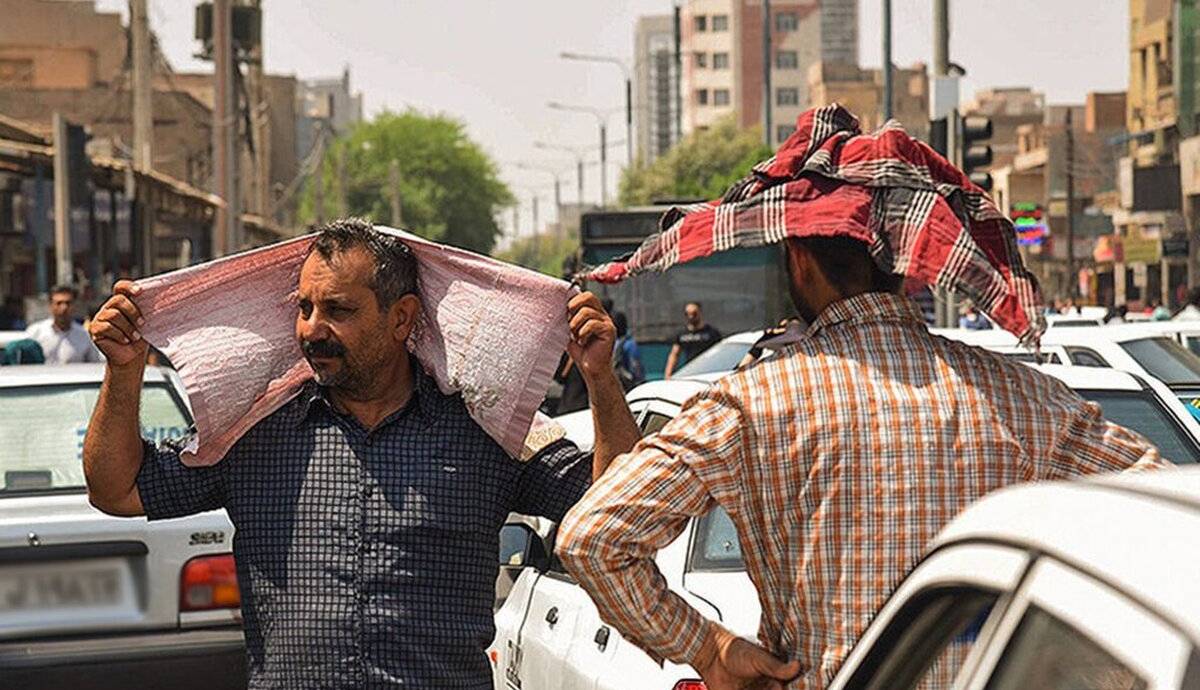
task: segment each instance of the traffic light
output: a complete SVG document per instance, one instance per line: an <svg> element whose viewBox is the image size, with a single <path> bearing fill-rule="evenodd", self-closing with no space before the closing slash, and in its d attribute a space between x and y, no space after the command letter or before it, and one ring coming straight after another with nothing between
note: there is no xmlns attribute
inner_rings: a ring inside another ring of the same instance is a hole
<svg viewBox="0 0 1200 690"><path fill-rule="evenodd" d="M991 118L982 116L970 116L962 118L961 139L961 167L971 180L986 191L992 191L992 179L990 174L980 169L992 164L993 156L992 148L984 142L992 138L993 130Z"/></svg>

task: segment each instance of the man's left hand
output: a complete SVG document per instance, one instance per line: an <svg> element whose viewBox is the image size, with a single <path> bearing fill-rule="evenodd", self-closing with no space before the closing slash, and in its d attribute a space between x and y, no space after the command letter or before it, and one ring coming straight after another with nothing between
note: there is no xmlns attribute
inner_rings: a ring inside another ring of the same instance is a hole
<svg viewBox="0 0 1200 690"><path fill-rule="evenodd" d="M566 350L579 369L586 380L611 372L613 351L616 335L616 329L610 317L604 310L598 297L590 292L583 292L571 299L568 305L568 317L571 336Z"/></svg>

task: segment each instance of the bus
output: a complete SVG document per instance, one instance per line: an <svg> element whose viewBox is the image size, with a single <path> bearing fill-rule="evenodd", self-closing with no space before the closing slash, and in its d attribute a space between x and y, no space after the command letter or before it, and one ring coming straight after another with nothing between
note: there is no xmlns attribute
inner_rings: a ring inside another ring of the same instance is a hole
<svg viewBox="0 0 1200 690"><path fill-rule="evenodd" d="M615 310L626 313L632 334L640 346L647 377L661 379L674 338L684 327L684 306L691 301L700 303L706 321L725 335L768 327L795 313L788 294L783 244L729 250L673 267L662 273L644 273L614 285L594 283L585 286L600 296L612 298ZM620 258L632 252L649 236L658 231L660 218L672 206L657 205L587 212L582 215L580 226L581 257L584 264L594 266Z"/></svg>

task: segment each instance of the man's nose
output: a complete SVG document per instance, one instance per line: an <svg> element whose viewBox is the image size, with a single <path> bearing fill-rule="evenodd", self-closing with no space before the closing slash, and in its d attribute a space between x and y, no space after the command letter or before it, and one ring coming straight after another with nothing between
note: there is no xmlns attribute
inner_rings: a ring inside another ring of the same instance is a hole
<svg viewBox="0 0 1200 690"><path fill-rule="evenodd" d="M312 341L321 340L327 338L330 334L330 330L326 321L320 313L314 309L306 318L301 318L301 335L306 339Z"/></svg>

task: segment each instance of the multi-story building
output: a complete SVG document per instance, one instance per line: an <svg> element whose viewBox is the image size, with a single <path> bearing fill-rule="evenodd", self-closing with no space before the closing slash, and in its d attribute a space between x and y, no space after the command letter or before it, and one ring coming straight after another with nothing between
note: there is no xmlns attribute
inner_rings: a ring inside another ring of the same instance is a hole
<svg viewBox="0 0 1200 690"><path fill-rule="evenodd" d="M345 67L339 78L300 80L296 92L296 156L302 160L307 157L316 140L316 133L324 127L336 135L343 134L363 119L363 98L361 92L355 93L351 91L349 67Z"/></svg>
<svg viewBox="0 0 1200 690"><path fill-rule="evenodd" d="M841 103L859 118L861 128L868 132L876 130L884 124L882 101L883 97L882 70L862 68L851 64L835 62L819 62L809 67L808 84L811 106L818 106L836 102ZM922 62L907 68L893 68L893 118L899 121L910 135L922 139L928 137L928 115L929 83L926 67Z"/></svg>
<svg viewBox="0 0 1200 690"><path fill-rule="evenodd" d="M644 163L651 162L670 148L678 137L675 126L675 101L674 18L670 15L639 16L635 27L633 93L633 112L637 157Z"/></svg>
<svg viewBox="0 0 1200 690"><path fill-rule="evenodd" d="M771 110L772 142L779 143L792 133L797 116L814 103L809 92L808 68L820 62L857 65L857 0L777 0L771 4L769 65L772 94L764 94L763 7L761 0L689 0L684 8L682 25L684 132L706 127L729 113L735 113L740 126L748 127L763 124L764 95Z"/></svg>

